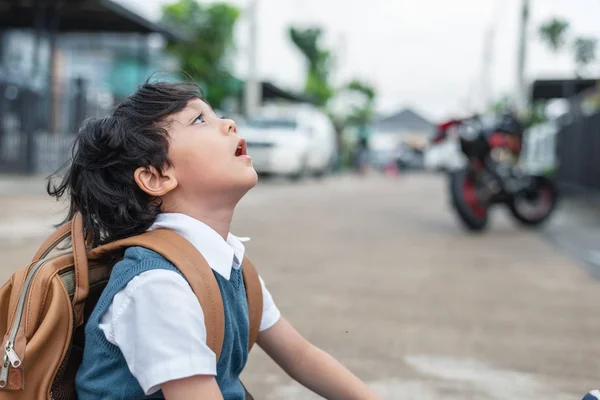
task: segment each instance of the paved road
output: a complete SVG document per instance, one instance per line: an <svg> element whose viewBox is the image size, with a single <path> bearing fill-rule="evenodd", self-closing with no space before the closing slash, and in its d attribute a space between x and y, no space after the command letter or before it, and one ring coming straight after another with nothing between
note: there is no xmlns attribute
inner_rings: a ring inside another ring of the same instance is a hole
<svg viewBox="0 0 600 400"><path fill-rule="evenodd" d="M596 197L592 198L578 198L562 199L560 206L560 211L544 228L544 234L554 243L560 248L575 259L593 275L600 280L600 207L600 199Z"/></svg>
<svg viewBox="0 0 600 400"><path fill-rule="evenodd" d="M490 231L477 237L464 232L448 209L444 181L439 177L417 175L395 179L373 178L343 178L293 185L274 183L261 185L239 206L233 231L239 235L252 237L247 248L285 316L311 341L334 355L388 399L577 399L590 389L600 386L600 352L598 306L600 298L600 284L541 235L516 228L503 213L496 214ZM57 211L57 205L34 195L0 200L14 211L0 217L14 220L25 213L31 227L23 230L28 238L3 247L2 278L27 258L34 246L35 227L57 219L43 214L46 210ZM259 349L253 353L244 380L258 399L315 399L281 372Z"/></svg>

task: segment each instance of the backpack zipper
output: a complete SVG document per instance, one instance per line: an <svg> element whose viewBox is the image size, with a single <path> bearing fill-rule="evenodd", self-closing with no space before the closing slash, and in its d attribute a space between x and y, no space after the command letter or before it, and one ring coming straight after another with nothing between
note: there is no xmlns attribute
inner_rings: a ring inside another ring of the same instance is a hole
<svg viewBox="0 0 600 400"><path fill-rule="evenodd" d="M0 372L0 388L3 388L7 386L8 370L10 363L6 354L5 355L3 361L2 368Z"/></svg>
<svg viewBox="0 0 600 400"><path fill-rule="evenodd" d="M0 371L0 388L3 388L7 386L7 382L9 366L16 368L21 367L21 360L13 348L15 339L19 328L24 308L27 293L35 274L44 263L51 258L46 258L37 262L27 275L17 305L15 317L4 350L4 354L2 368Z"/></svg>
<svg viewBox="0 0 600 400"><path fill-rule="evenodd" d="M16 368L20 366L21 365L21 361L18 356L14 350L13 345L14 345L12 341L7 341L7 343L5 347L5 353L12 366Z"/></svg>

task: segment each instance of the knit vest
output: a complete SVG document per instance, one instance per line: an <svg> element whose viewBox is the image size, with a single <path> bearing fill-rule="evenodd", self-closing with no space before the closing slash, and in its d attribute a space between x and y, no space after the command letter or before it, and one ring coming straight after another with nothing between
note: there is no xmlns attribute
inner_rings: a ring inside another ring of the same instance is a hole
<svg viewBox="0 0 600 400"><path fill-rule="evenodd" d="M161 391L146 397L137 380L131 373L119 348L108 341L99 326L100 320L111 304L114 296L121 290L136 276L146 271L157 269L171 270L180 273L167 259L152 251L138 246L126 250L124 258L114 266L110 278L85 326L85 344L82 363L77 373L76 384L78 400L117 400L165 399ZM217 373L216 380L225 400L245 400L245 392L239 377L248 359L248 340L249 330L248 307L242 273L242 269L233 269L229 280L214 272L222 296L225 321L224 337L222 351L217 364ZM177 340L177 333L173 331L173 340Z"/></svg>

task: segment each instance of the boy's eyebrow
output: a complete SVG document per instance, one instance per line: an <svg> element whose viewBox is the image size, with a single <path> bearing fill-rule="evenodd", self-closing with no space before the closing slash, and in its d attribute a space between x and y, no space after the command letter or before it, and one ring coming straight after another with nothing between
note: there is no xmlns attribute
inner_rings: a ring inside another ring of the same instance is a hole
<svg viewBox="0 0 600 400"><path fill-rule="evenodd" d="M189 124L193 123L198 116L205 113L205 111L203 110L199 110L193 107L191 107L187 106L191 109L190 112L190 113L194 113L189 121Z"/></svg>
<svg viewBox="0 0 600 400"><path fill-rule="evenodd" d="M193 123L198 116L201 115L205 115L207 110L201 109L205 107L201 107L200 109L195 108L188 105L187 109L188 108L192 109L192 110L194 113L191 120L190 119L189 124ZM214 114L214 110L211 109L213 108L208 107L210 111Z"/></svg>
<svg viewBox="0 0 600 400"><path fill-rule="evenodd" d="M198 117L200 114L196 111L194 111L194 113L190 120L189 120L188 124L192 124ZM202 113L204 112L199 112Z"/></svg>

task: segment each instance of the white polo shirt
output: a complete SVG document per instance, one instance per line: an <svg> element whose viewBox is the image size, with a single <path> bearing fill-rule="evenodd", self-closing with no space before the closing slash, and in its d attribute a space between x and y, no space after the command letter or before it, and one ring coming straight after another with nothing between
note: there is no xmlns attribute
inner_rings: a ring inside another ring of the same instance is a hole
<svg viewBox="0 0 600 400"><path fill-rule="evenodd" d="M101 319L99 326L108 341L119 347L131 371L147 395L156 392L164 382L196 375L216 375L216 355L206 344L206 329L202 308L190 286L181 275L173 271L157 269L145 272L135 277L114 297L111 305ZM245 248L242 242L249 239L240 239L230 233L226 240L206 224L186 215L177 213L165 213L160 215L150 229L167 228L179 233L197 248L212 269L226 279L230 278L234 257L243 261ZM280 318L280 312L260 277L263 295L263 310L260 331L269 330Z"/></svg>

